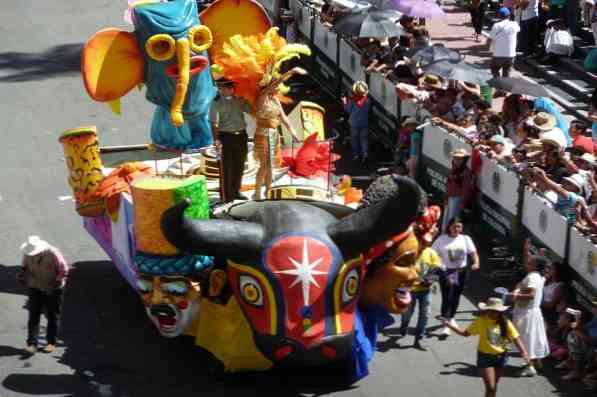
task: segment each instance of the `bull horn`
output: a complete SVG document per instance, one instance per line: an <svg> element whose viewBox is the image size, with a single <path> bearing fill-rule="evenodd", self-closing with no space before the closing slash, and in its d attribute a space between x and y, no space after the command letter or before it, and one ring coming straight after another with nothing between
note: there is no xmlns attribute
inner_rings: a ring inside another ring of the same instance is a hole
<svg viewBox="0 0 597 397"><path fill-rule="evenodd" d="M392 195L385 199L367 206L348 216L328 226L328 234L339 248L345 258L352 258L364 252L376 244L403 232L414 222L417 216L426 205L426 198L424 192L413 179L393 175L392 179L397 185Z"/></svg>
<svg viewBox="0 0 597 397"><path fill-rule="evenodd" d="M168 241L183 252L235 259L243 261L250 260L260 259L261 244L264 232L262 225L252 222L229 220L192 220L184 217L184 211L190 204L190 199L185 199L165 211L161 219L161 230Z"/></svg>

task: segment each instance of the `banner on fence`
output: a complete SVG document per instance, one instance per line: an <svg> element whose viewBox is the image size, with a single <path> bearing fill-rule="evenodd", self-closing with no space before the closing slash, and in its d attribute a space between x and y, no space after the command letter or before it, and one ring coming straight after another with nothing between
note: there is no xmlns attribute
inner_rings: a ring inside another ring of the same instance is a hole
<svg viewBox="0 0 597 397"><path fill-rule="evenodd" d="M435 195L443 195L446 189L446 180L451 171L451 152L459 148L463 148L470 152L472 148L470 145L449 133L441 127L430 125L425 128L423 137L422 152L418 174L418 177L424 189L429 193Z"/></svg>
<svg viewBox="0 0 597 397"><path fill-rule="evenodd" d="M299 34L303 38L301 39L309 43L310 43L311 39L312 22L311 17L311 13L308 7L299 0L291 0L291 6Z"/></svg>
<svg viewBox="0 0 597 397"><path fill-rule="evenodd" d="M365 75L364 70L361 64L361 55L349 44L343 39L340 42L339 65L340 69L354 82L360 80L365 81Z"/></svg>
<svg viewBox="0 0 597 397"><path fill-rule="evenodd" d="M313 35L314 39L313 43L318 50L323 53L335 64L337 63L337 34L331 31L322 24L319 20L315 20L313 27L314 31Z"/></svg>
<svg viewBox="0 0 597 397"><path fill-rule="evenodd" d="M577 295L577 300L588 308L590 307L590 301L597 298L597 246L584 236L575 228L571 228L570 234L569 257L568 262L578 277L573 277L572 285Z"/></svg>
<svg viewBox="0 0 597 397"><path fill-rule="evenodd" d="M395 119L397 110L398 99L394 85L380 73L374 73L369 76L369 84L370 96L383 107L390 118Z"/></svg>
<svg viewBox="0 0 597 397"><path fill-rule="evenodd" d="M400 101L400 117L415 116L417 112L417 104L411 99L406 99L408 100L404 100Z"/></svg>
<svg viewBox="0 0 597 397"><path fill-rule="evenodd" d="M488 158L485 154L481 154L482 162L482 166L477 181L477 186L481 196L479 204L480 213L482 224L488 228L487 230L502 237L508 237L514 240L518 235L518 226L516 222L518 212L519 190L519 180L516 174L508 170L493 160Z"/></svg>
<svg viewBox="0 0 597 397"><path fill-rule="evenodd" d="M314 78L328 91L334 95L338 95L338 87L340 74L334 61L329 59L323 52L321 52L316 48L312 48L312 54L311 58L312 64L312 69L310 72L313 78Z"/></svg>
<svg viewBox="0 0 597 397"><path fill-rule="evenodd" d="M566 238L568 225L566 219L553 209L549 204L547 200L539 196L529 189L525 189L524 194L524 202L522 211L522 224L533 237L559 257L558 260L564 260L566 252Z"/></svg>
<svg viewBox="0 0 597 397"><path fill-rule="evenodd" d="M369 119L369 125L371 133L374 134L376 141L380 143L385 147L391 149L395 147L397 139L397 126L396 119L390 115L388 113L385 109L374 100L372 103L371 113Z"/></svg>

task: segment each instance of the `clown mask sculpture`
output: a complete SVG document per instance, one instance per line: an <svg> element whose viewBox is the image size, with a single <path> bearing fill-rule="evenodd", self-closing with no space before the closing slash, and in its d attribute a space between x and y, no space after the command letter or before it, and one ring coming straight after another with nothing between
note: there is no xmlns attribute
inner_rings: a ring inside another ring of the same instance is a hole
<svg viewBox="0 0 597 397"><path fill-rule="evenodd" d="M137 288L146 309L148 316L162 336L170 338L185 334L193 335L195 330L194 326L199 314L199 300L200 296L199 273L204 267L211 265L211 258L199 256L161 257L151 257L147 255L137 255L136 260L139 267L139 277L137 281Z"/></svg>
<svg viewBox="0 0 597 397"><path fill-rule="evenodd" d="M397 177L393 180L397 187L392 197L338 219L331 211L314 203L284 200L246 203L254 209L246 212L243 221L223 219L202 221L185 219L182 214L188 203L181 203L166 211L162 219L162 230L169 241L183 251L200 253L227 258L227 280L253 331L256 345L264 355L277 364L317 365L340 359L350 352L354 335L354 319L364 271L361 254L376 244L406 230L415 218L420 204L424 200L418 185L409 179Z"/></svg>

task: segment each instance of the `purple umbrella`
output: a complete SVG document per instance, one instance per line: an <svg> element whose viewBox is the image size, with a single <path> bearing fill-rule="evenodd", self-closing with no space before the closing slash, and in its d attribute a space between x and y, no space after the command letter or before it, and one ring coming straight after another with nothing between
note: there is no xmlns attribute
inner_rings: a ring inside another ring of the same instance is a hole
<svg viewBox="0 0 597 397"><path fill-rule="evenodd" d="M403 13L404 14L406 14L410 9L416 0L395 0L393 1L394 7L392 8Z"/></svg>
<svg viewBox="0 0 597 397"><path fill-rule="evenodd" d="M399 11L403 12L403 13L412 17L430 19L438 19L445 18L446 15L439 5L435 1L419 0L402 0L403 3L405 3L403 11L401 8Z"/></svg>

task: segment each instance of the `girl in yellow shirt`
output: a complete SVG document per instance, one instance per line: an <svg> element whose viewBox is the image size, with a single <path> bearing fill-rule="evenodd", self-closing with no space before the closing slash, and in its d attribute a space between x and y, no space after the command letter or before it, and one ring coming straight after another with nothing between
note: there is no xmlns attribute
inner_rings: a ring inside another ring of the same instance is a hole
<svg viewBox="0 0 597 397"><path fill-rule="evenodd" d="M514 343L522 355L523 359L530 365L530 361L525 347L521 340L518 332L510 320L505 317L503 313L509 308L503 305L500 298L489 298L487 303L479 303L480 316L464 330L452 324L445 318L439 318L444 327L448 327L459 335L466 337L473 335L479 335L477 351L477 364L485 385L485 397L495 397L497 390L497 385L502 374L503 368L507 360L507 349L510 342Z"/></svg>

